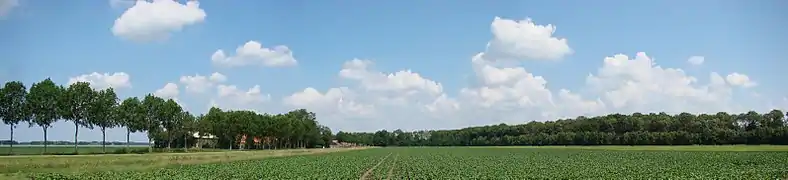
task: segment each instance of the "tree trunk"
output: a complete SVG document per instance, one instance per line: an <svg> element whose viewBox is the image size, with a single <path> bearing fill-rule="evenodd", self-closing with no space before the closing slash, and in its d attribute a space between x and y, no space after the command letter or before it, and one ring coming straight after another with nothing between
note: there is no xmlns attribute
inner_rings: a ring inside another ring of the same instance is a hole
<svg viewBox="0 0 788 180"><path fill-rule="evenodd" d="M44 145L43 154L46 154L47 153L48 143L47 133L48 127L46 126L42 126L44 138Z"/></svg>
<svg viewBox="0 0 788 180"><path fill-rule="evenodd" d="M75 126L74 143L75 143L74 146L74 154L78 154L78 129L79 125L76 121L74 122Z"/></svg>
<svg viewBox="0 0 788 180"><path fill-rule="evenodd" d="M10 141L9 155L13 155L14 136L14 124L11 124L10 127L10 140L11 142Z"/></svg>
<svg viewBox="0 0 788 180"><path fill-rule="evenodd" d="M167 152L170 152L171 151L171 147L172 139L171 134L168 130L167 135Z"/></svg>
<svg viewBox="0 0 788 180"><path fill-rule="evenodd" d="M147 152L152 153L153 151L153 141L151 137L150 136L148 137L149 143L148 149L149 151Z"/></svg>
<svg viewBox="0 0 788 180"><path fill-rule="evenodd" d="M101 127L102 135L102 153L106 154L106 127Z"/></svg>
<svg viewBox="0 0 788 180"><path fill-rule="evenodd" d="M127 137L126 135L127 139L126 137L127 142L126 147L126 151L129 152L130 146L130 133L132 132L127 129Z"/></svg>
<svg viewBox="0 0 788 180"><path fill-rule="evenodd" d="M189 133L185 133L184 136L183 140L184 140L183 144L184 148L184 152L188 152L188 149L187 136L188 138L187 134Z"/></svg>

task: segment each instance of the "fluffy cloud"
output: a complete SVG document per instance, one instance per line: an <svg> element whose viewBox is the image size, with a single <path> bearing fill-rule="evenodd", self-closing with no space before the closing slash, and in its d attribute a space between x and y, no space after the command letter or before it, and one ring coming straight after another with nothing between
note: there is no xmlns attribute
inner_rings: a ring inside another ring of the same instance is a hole
<svg viewBox="0 0 788 180"><path fill-rule="evenodd" d="M704 63L705 59L703 56L694 56L690 57L687 61L689 63L693 65L702 65Z"/></svg>
<svg viewBox="0 0 788 180"><path fill-rule="evenodd" d="M412 94L420 92L428 93L432 95L442 93L442 85L434 81L426 79L420 75L409 70L404 70L389 74L374 71L369 69L373 64L371 61L367 60L354 59L345 63L339 73L339 77L360 82L362 87L367 90L385 92L403 92L407 94Z"/></svg>
<svg viewBox="0 0 788 180"><path fill-rule="evenodd" d="M254 65L260 65L272 67L276 67L293 66L297 65L297 61L293 56L293 52L286 46L276 46L272 48L264 48L258 41L249 41L236 49L236 54L233 56L228 56L222 49L218 50L211 56L211 60L214 64L227 67Z"/></svg>
<svg viewBox="0 0 788 180"><path fill-rule="evenodd" d="M270 100L271 98L270 94L262 94L260 85L255 85L247 90L243 90L239 89L236 85L225 85L221 84L217 86L217 94L216 98L211 99L210 102L211 106L214 106L227 109L242 110L258 110L255 106L259 105Z"/></svg>
<svg viewBox="0 0 788 180"><path fill-rule="evenodd" d="M460 108L460 104L445 94L441 84L429 79L409 70L403 70L391 73L385 73L374 70L374 63L369 60L354 59L346 62L337 75L342 79L356 85L352 87L329 88L324 94L311 87L283 98L283 103L290 107L307 108L316 112L330 126L356 128L353 130L367 130L382 127L390 127L398 125L404 128L411 128L422 127L426 124L432 125L432 128L438 128L439 123L429 123L429 121L435 122L438 115L449 114L456 111Z"/></svg>
<svg viewBox="0 0 788 180"><path fill-rule="evenodd" d="M284 104L294 107L306 108L321 113L327 113L333 115L340 115L346 117L350 116L363 117L374 114L374 107L370 105L361 104L354 101L355 98L353 93L348 87L332 88L326 91L326 93L322 93L313 88L309 87L300 92L296 92L290 96L283 98Z"/></svg>
<svg viewBox="0 0 788 180"><path fill-rule="evenodd" d="M345 62L338 74L341 79L357 83L355 87L330 88L323 93L311 87L284 98L283 103L290 107L301 107L316 111L322 121L333 127L340 127L344 130L359 130L370 131L382 128L451 128L498 123L522 123L534 120L552 120L580 116L591 116L617 112L625 113L638 112L702 112L737 111L742 110L732 100L732 86L750 87L755 85L745 74L733 73L725 77L716 72L710 72L707 78L699 78L688 75L682 69L661 67L644 52L635 53L633 57L623 54L612 54L608 57L600 57L601 66L594 72L585 77L585 83L577 92L564 89L550 90L547 78L529 72L526 68L498 62L526 59L557 60L573 52L564 39L551 36L555 28L551 25L536 25L531 20L517 21L495 18L491 26L493 37L485 50L470 58L477 82L473 86L461 88L457 97L451 97L445 93L442 85L409 70L387 73L375 71L373 61L356 59ZM690 63L701 64L697 57L693 57Z"/></svg>
<svg viewBox="0 0 788 180"><path fill-rule="evenodd" d="M204 93L219 83L221 83L227 80L227 77L221 73L215 72L208 77L197 74L193 76L182 76L180 79L180 83L184 84L187 92L196 93Z"/></svg>
<svg viewBox="0 0 788 180"><path fill-rule="evenodd" d="M545 86L547 82L543 77L534 75L528 72L523 68L498 68L487 65L481 65L476 72L478 77L481 81L482 86L477 88L462 88L461 94L470 99L476 104L488 107L495 105L518 107L522 107L548 105L554 105L551 92Z"/></svg>
<svg viewBox="0 0 788 180"><path fill-rule="evenodd" d="M151 1L143 0L138 0L133 6L125 11L120 17L116 19L112 28L112 33L116 36L135 41L143 42L148 41L164 40L168 38L172 32L179 31L187 26L203 22L206 16L205 11L199 7L198 1L191 0L184 4L171 0L155 0Z"/></svg>
<svg viewBox="0 0 788 180"><path fill-rule="evenodd" d="M105 89L111 87L114 89L129 88L131 87L130 77L127 73L123 72L117 72L112 74L106 73L101 74L97 72L92 72L94 73L80 75L78 76L69 78L68 85L78 82L86 82L90 83L92 88L97 89Z"/></svg>
<svg viewBox="0 0 788 180"><path fill-rule="evenodd" d="M227 80L227 77L224 75L220 73L216 72L214 72L214 74L213 72L209 78L209 80L213 81L214 82L223 82Z"/></svg>
<svg viewBox="0 0 788 180"><path fill-rule="evenodd" d="M182 103L179 99L178 97L180 93L180 91L178 85L174 83L166 83L165 86L160 89L156 90L153 95L159 97L166 99L172 99L182 107L187 108L186 104Z"/></svg>
<svg viewBox="0 0 788 180"><path fill-rule="evenodd" d="M14 8L19 5L19 1L17 0L0 0L0 18L5 16L9 14L13 8Z"/></svg>
<svg viewBox="0 0 788 180"><path fill-rule="evenodd" d="M751 80L750 79L747 75L735 72L726 76L726 81L732 85L746 88L753 87L757 85L757 83Z"/></svg>
<svg viewBox="0 0 788 180"><path fill-rule="evenodd" d="M617 112L653 112L657 111L678 112L700 112L727 111L729 101L731 97L730 88L718 73L714 72L710 73L708 84L701 84L697 78L687 75L682 69L664 68L657 65L652 58L647 56L645 52L640 52L632 59L625 55L620 54L605 58L602 66L596 74L589 75L586 79L587 86L598 94Z"/></svg>
<svg viewBox="0 0 788 180"><path fill-rule="evenodd" d="M529 18L520 21L495 17L491 25L491 30L493 38L487 45L487 49L483 59L500 61L505 60L523 60L527 59L538 60L557 60L574 52L569 46L567 39L553 36L557 28L553 25L537 25Z"/></svg>
<svg viewBox="0 0 788 180"><path fill-rule="evenodd" d="M159 89L154 92L154 96L171 99L177 98L177 97L179 94L179 88L177 84L173 83L167 83L165 86L160 89Z"/></svg>
<svg viewBox="0 0 788 180"><path fill-rule="evenodd" d="M408 130L458 128L470 126L503 123L515 124L581 116L591 116L611 113L652 112L695 112L744 111L733 99L732 88L737 87L751 87L758 85L746 75L735 72L723 77L719 72L710 72L702 76L692 76L677 68L662 67L656 63L655 59L642 52L631 54L611 54L607 57L583 60L599 62L599 68L584 77L575 77L585 82L581 86L571 90L560 87L550 87L549 78L535 74L524 67L502 62L517 60L558 60L572 53L566 39L553 37L554 25L538 25L529 19L518 21L496 18L490 26L493 37L486 48L469 59L476 82L458 90L456 95L449 95L442 84L409 69L390 72L377 71L372 60L352 59L345 62L337 74L343 86L319 90L310 86L280 99L282 106L269 103L271 96L263 92L259 84L247 89L225 84L227 77L219 73L204 76L198 75L181 77L180 82L189 92L204 92L212 90L209 105L229 109L240 109L267 112L297 108L306 108L316 113L322 124L348 131L372 131L384 128L389 129L400 128ZM283 66L289 62L295 63L292 53L285 47L271 49L263 48L258 42L250 41L236 50L236 55L229 57L221 50L213 54L212 63L230 67L248 65ZM163 96L172 89L179 89L174 84L168 85L156 92ZM695 64L702 64L697 56L686 61ZM773 106L781 106L776 101Z"/></svg>

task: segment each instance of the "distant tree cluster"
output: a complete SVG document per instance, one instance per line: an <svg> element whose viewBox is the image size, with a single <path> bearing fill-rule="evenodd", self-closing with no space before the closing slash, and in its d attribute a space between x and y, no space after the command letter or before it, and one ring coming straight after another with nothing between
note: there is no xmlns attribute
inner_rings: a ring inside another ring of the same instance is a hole
<svg viewBox="0 0 788 180"><path fill-rule="evenodd" d="M241 141L245 141L244 148L252 149L285 148L304 148L327 147L330 143L333 136L330 128L319 124L316 120L315 114L304 109L299 109L291 111L287 113L274 115L268 114L260 114L250 111L224 111L215 107L210 109L208 113L199 117L200 120L198 125L200 132L207 132L217 136L219 147L226 147L231 149L239 146ZM261 142L255 142L255 137L259 138Z"/></svg>
<svg viewBox="0 0 788 180"><path fill-rule="evenodd" d="M316 122L315 114L303 109L299 109L283 114L274 115L257 113L249 111L225 111L214 107L205 115L195 116L183 109L178 103L171 99L167 100L148 94L142 98L132 97L120 101L112 88L95 90L86 82L77 82L65 87L56 84L48 78L32 85L28 91L24 84L18 81L7 82L0 89L0 119L10 127L11 138L8 142L14 142L14 130L19 123L28 122L31 126L38 126L42 128L44 142L49 142L47 132L56 121L63 120L73 122L75 128L74 135L74 142L78 142L79 126L91 129L98 128L102 133L102 144L106 151L106 129L123 126L127 129L126 144L130 144L130 134L136 132L146 132L150 142L156 142L155 146L168 148L179 147L188 147L189 142L194 142L193 133L209 134L217 136L220 147L232 148L239 147L240 138L245 137L251 139L246 147L252 148L300 148L321 147L329 144L332 137L330 129ZM266 142L254 142L255 137L266 139ZM74 143L74 153L78 152L78 143ZM52 143L44 143L44 151L46 154L47 145ZM153 143L148 150L153 151ZM13 143L9 143L13 150Z"/></svg>
<svg viewBox="0 0 788 180"><path fill-rule="evenodd" d="M498 125L449 130L405 132L398 130L392 132L381 130L373 133L351 132L338 132L335 138L339 141L381 146L475 146L548 145L692 145L696 144L711 145L736 144L788 144L788 128L786 120L786 114L779 110L773 110L763 115L753 111L740 114L730 114L722 112L714 114L704 114L696 115L688 113L682 113L675 115L669 115L665 113L655 113L647 114L635 113L631 115L616 114L594 117L583 117L543 122L530 122L526 124L514 125L502 124Z"/></svg>

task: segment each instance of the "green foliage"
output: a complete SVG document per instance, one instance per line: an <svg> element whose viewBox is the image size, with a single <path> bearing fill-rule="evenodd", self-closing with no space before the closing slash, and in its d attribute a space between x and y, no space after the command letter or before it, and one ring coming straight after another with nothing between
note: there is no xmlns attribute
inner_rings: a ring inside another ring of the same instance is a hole
<svg viewBox="0 0 788 180"><path fill-rule="evenodd" d="M59 101L60 101L62 106L61 117L62 117L73 122L75 127L74 136L74 142L78 142L79 127L82 126L93 130L93 124L87 120L91 117L90 110L96 98L96 93L90 86L89 82L77 82L68 86L64 94ZM78 147L75 143L74 148L74 153L79 153Z"/></svg>
<svg viewBox="0 0 788 180"><path fill-rule="evenodd" d="M346 132L338 132L336 136L339 141L380 146L514 146L531 145L535 146L550 145L689 145L696 144L709 145L732 144L788 144L788 130L784 113L779 110L773 110L763 115L753 111L739 114L718 113L714 114L702 114L698 115L686 113L671 115L664 113L655 113L647 114L635 113L631 115L613 114L595 117L582 117L543 122L530 122L526 124L512 125L501 124L452 130L443 130L404 132L400 130L391 131L381 130L373 133L359 132L350 133Z"/></svg>
<svg viewBox="0 0 788 180"><path fill-rule="evenodd" d="M96 92L91 88L89 83L85 82L76 82L76 83L69 85L65 92L64 96L60 100L64 107L61 116L65 119L72 121L76 126L80 126L93 129L93 127L87 120L89 113L89 109L91 104L95 98Z"/></svg>
<svg viewBox="0 0 788 180"><path fill-rule="evenodd" d="M117 96L112 88L108 88L97 92L96 95L89 105L88 112L87 121L91 124L96 126L102 129L102 131L108 128L113 128L118 124L116 120L117 116L115 113L115 109L117 105Z"/></svg>
<svg viewBox="0 0 788 180"><path fill-rule="evenodd" d="M116 108L118 99L117 96L112 88L108 88L98 92L91 103L89 104L87 120L91 124L99 127L102 133L102 148L106 150L106 129L115 127L118 125Z"/></svg>
<svg viewBox="0 0 788 180"><path fill-rule="evenodd" d="M153 140L155 137L155 135L161 132L161 117L165 114L160 111L163 109L164 104L164 100L151 94L147 94L143 99L141 105L144 119L143 130L146 131L149 140Z"/></svg>
<svg viewBox="0 0 788 180"><path fill-rule="evenodd" d="M144 130L146 126L145 119L145 111L140 100L136 97L129 97L121 102L116 112L118 124L121 126L126 127L129 132L140 132Z"/></svg>
<svg viewBox="0 0 788 180"><path fill-rule="evenodd" d="M265 149L326 147L331 137L331 130L318 124L315 114L304 109L299 109L283 114L272 115L246 111L225 111L213 107L209 113L198 118L187 112L173 99L163 99L148 93L144 98L128 97L118 104L118 98L113 89L94 90L88 82L74 82L66 88L57 85L48 78L31 86L31 93L27 94L25 86L17 81L6 83L0 90L0 116L6 124L11 124L11 133L12 141L15 125L22 121L29 121L33 117L31 124L42 127L44 134L44 142L47 141L47 130L57 120L61 118L74 123L74 141L78 141L79 127L93 128L98 126L104 138L107 129L115 127L123 127L127 129L127 143L132 132L146 132L150 141L157 142L148 149L152 152L154 147L187 147L197 142L191 133L198 132L204 136L216 136L221 148ZM75 143L73 153L79 153L78 147ZM217 144L215 141L206 144Z"/></svg>
<svg viewBox="0 0 788 180"><path fill-rule="evenodd" d="M58 98L63 95L63 89L55 84L52 80L48 78L38 83L33 83L26 98L27 102L26 104L32 115L31 122L32 120L31 126L35 124L45 129L45 130L60 118Z"/></svg>
<svg viewBox="0 0 788 180"><path fill-rule="evenodd" d="M12 81L6 83L0 92L0 116L5 124L12 125L12 127L21 122L30 120L30 113L26 107L25 109L27 90L23 83L18 81Z"/></svg>
<svg viewBox="0 0 788 180"><path fill-rule="evenodd" d="M26 98L26 107L31 114L31 121L30 126L37 125L42 128L43 132L44 142L49 142L47 133L49 128L61 117L61 103L57 100L63 95L64 91L62 87L57 86L52 80L48 78L38 83L33 83ZM48 144L44 143L44 148L43 153L46 154Z"/></svg>
<svg viewBox="0 0 788 180"><path fill-rule="evenodd" d="M786 178L788 171L782 166L788 162L788 154L783 152L669 151L648 151L592 150L565 148L472 148L455 147L451 148L376 148L367 150L263 159L199 165L187 165L140 171L107 171L78 174L60 174L54 173L36 174L31 178L40 179L55 179L59 178L72 179L742 179L775 179Z"/></svg>

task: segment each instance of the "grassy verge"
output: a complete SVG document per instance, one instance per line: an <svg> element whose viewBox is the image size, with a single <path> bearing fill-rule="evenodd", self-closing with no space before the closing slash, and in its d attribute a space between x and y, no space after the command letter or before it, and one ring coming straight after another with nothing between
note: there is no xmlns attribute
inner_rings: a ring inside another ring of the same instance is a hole
<svg viewBox="0 0 788 180"><path fill-rule="evenodd" d="M183 153L187 153L181 148L173 148L169 150L161 148L156 148L150 153L148 147L133 146L128 148L117 146L109 146L106 148L106 152L99 146L78 147L78 153L74 153L73 145L69 147L63 146L49 147L45 153L42 147L35 146L31 147L21 146L23 147L14 147L12 152L10 147L0 147L0 156L38 155L84 155L107 154L137 154L160 153L172 152ZM227 149L217 149L204 148L200 149L189 149L188 153L199 152L214 152L227 151Z"/></svg>
<svg viewBox="0 0 788 180"><path fill-rule="evenodd" d="M9 146L0 147L0 154L5 156L10 155L39 155L44 154L44 148L41 146L18 146L13 148L13 152ZM74 154L74 150L73 146L51 146L47 148L46 154L51 155L65 155ZM77 149L79 154L98 154L103 153L102 147L98 146L89 146L87 147L81 146ZM107 146L106 149L106 153L119 153L126 150L126 146ZM127 150L131 152L140 151L147 151L147 147L132 146Z"/></svg>
<svg viewBox="0 0 788 180"><path fill-rule="evenodd" d="M613 150L646 151L729 151L738 152L761 151L788 151L788 145L695 145L673 146L666 145L664 146L477 146L480 148L488 148L492 147L501 148L531 148L564 149L576 149L599 150Z"/></svg>
<svg viewBox="0 0 788 180"><path fill-rule="evenodd" d="M76 173L102 171L115 171L144 170L164 167L176 165L197 164L216 163L272 157L327 153L352 150L363 149L364 148L331 148L329 149L302 149L280 150L240 151L210 152L188 153L166 153L144 154L117 154L95 155L46 155L24 156L12 156L0 157L0 179L15 179L24 178L26 174L33 173L47 172L66 173Z"/></svg>

